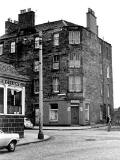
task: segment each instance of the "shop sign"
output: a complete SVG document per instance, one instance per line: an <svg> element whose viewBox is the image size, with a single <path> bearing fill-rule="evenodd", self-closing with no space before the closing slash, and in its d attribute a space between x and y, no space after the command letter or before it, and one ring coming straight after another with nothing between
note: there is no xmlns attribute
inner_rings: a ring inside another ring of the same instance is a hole
<svg viewBox="0 0 120 160"><path fill-rule="evenodd" d="M24 83L18 82L11 80L7 79L9 80L5 79L1 79L3 80L0 80L1 83L6 84L17 86L24 86Z"/></svg>
<svg viewBox="0 0 120 160"><path fill-rule="evenodd" d="M71 103L79 103L79 100L71 100Z"/></svg>

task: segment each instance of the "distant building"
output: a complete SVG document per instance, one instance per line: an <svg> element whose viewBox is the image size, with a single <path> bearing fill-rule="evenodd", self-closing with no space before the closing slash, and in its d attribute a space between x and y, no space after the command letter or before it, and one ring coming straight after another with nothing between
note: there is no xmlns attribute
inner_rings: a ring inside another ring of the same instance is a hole
<svg viewBox="0 0 120 160"><path fill-rule="evenodd" d="M39 32L42 31L43 57L43 91L44 95L43 118L44 125L84 125L94 123L99 123L105 120L107 115L112 113L113 107L113 86L112 63L112 46L108 43L98 37L98 28L94 11L88 8L87 19L87 28L73 23L62 20L35 25L35 13L30 9L26 10L22 10L18 17L18 22L13 22L9 19L5 23L5 35L0 37L0 60L14 65L18 72L23 75L27 75L30 79L30 82L27 88L26 95L26 114L34 113L35 123L38 124L39 98L39 53Z"/></svg>

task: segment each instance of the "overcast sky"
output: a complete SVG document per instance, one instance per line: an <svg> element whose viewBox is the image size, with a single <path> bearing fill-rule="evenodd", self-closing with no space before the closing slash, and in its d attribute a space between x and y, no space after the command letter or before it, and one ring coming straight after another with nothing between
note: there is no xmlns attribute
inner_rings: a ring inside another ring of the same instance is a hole
<svg viewBox="0 0 120 160"><path fill-rule="evenodd" d="M13 20L18 20L18 15L20 12L20 10L30 8L36 13L35 22L37 24L46 23L44 22L51 21L59 20L61 19L69 21L77 24L86 27L86 13L88 9L89 8L93 9L97 18L97 23L99 27L99 37L102 38L109 43L111 43L112 47L113 66L114 96L114 107L117 108L120 106L119 94L120 90L120 62L119 64L120 50L119 38L120 32L120 19L119 17L120 13L120 9L119 0L3 0L2 2L1 0L0 11L0 35L4 34L5 30L5 22L9 17Z"/></svg>

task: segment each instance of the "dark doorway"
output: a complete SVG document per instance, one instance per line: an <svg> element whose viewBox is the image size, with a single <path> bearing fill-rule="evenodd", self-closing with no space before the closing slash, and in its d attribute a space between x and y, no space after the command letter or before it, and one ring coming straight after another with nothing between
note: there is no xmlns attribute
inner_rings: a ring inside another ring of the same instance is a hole
<svg viewBox="0 0 120 160"><path fill-rule="evenodd" d="M74 125L78 125L79 123L79 106L71 106L71 124Z"/></svg>

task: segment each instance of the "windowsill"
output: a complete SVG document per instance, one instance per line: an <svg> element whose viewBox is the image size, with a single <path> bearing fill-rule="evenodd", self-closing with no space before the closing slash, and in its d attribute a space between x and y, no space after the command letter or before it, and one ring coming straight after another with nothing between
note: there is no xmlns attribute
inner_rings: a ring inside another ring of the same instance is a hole
<svg viewBox="0 0 120 160"><path fill-rule="evenodd" d="M58 120L49 120L49 122L58 122Z"/></svg>

